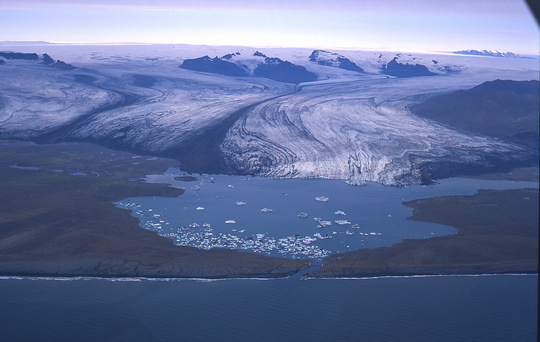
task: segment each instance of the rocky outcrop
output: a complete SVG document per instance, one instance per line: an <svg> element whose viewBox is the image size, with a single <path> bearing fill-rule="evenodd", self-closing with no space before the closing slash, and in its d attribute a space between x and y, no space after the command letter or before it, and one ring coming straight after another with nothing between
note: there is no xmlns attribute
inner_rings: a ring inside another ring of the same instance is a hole
<svg viewBox="0 0 540 342"><path fill-rule="evenodd" d="M264 63L258 65L253 72L254 76L267 78L281 82L298 84L304 82L311 82L317 80L317 75L311 72L307 71L305 67L293 64L287 61L284 61L278 58L272 58L266 57Z"/></svg>
<svg viewBox="0 0 540 342"><path fill-rule="evenodd" d="M0 52L0 57L2 57L6 59L19 60L39 60L39 58L38 54L34 53L30 53L10 52Z"/></svg>
<svg viewBox="0 0 540 342"><path fill-rule="evenodd" d="M280 82L297 84L304 82L308 82L317 80L317 75L306 70L306 68L278 58L271 58L257 51L252 55L260 60L250 61L257 65L252 72L244 64L245 61L239 61L233 58L240 55L239 52L227 54L220 58L219 57L211 58L207 56L194 59L185 59L180 68L223 75L227 76L244 77L252 76L266 78ZM264 60L260 61L261 56Z"/></svg>
<svg viewBox="0 0 540 342"><path fill-rule="evenodd" d="M194 59L185 59L180 68L196 71L212 73L219 74L227 76L244 77L249 76L246 71L235 64L224 60L218 57L212 58L208 56L198 58Z"/></svg>
<svg viewBox="0 0 540 342"><path fill-rule="evenodd" d="M0 52L0 57L11 60L15 60L34 61L43 60L43 64L57 68L65 70L71 70L76 68L72 65L59 60L55 62L48 54L44 54L40 57L37 53L6 52ZM0 60L0 65L5 63L5 61Z"/></svg>
<svg viewBox="0 0 540 342"><path fill-rule="evenodd" d="M412 64L406 63L404 64L397 62L398 56L391 61L382 67L382 73L392 76L401 77L409 77L430 76L434 76L439 75L430 71L428 69L425 65L419 64Z"/></svg>
<svg viewBox="0 0 540 342"><path fill-rule="evenodd" d="M341 55L327 51L323 50L314 50L308 59L312 62L316 62L320 65L329 66L335 67L360 73L365 73L364 70L349 59Z"/></svg>
<svg viewBox="0 0 540 342"><path fill-rule="evenodd" d="M64 62L60 60L59 60L50 66L64 70L72 70L76 68L72 65L68 63Z"/></svg>
<svg viewBox="0 0 540 342"><path fill-rule="evenodd" d="M55 63L53 59L47 54L43 54L43 63L47 65L49 65Z"/></svg>

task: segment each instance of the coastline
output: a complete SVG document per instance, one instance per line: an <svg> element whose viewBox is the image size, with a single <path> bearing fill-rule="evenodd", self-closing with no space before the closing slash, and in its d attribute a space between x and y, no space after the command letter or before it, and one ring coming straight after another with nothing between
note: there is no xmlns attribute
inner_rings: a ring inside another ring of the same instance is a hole
<svg viewBox="0 0 540 342"><path fill-rule="evenodd" d="M132 282L155 281L159 282L180 281L209 282L242 280L265 281L269 281L277 279L287 279L291 276L281 277L264 277L260 278L254 277L237 277L215 278L196 278L174 277L111 277L89 276L64 277L60 276L55 277L39 276L26 276L14 275L12 276L0 276L0 281L5 280L25 280L48 281L80 281L101 280L113 282ZM300 280L359 280L382 279L424 278L451 277L479 277L514 276L518 277L525 276L538 276L539 272L529 272L525 273L479 273L475 274L471 273L441 274L407 275L391 276L393 275L383 276L349 277L301 277Z"/></svg>
<svg viewBox="0 0 540 342"><path fill-rule="evenodd" d="M123 152L119 152L84 143L65 143L50 145L39 145L15 142L4 144L0 156L0 174L3 180L0 199L0 276L48 276L150 277L207 278L247 277L286 277L312 265L308 260L286 259L224 249L203 250L190 247L176 246L170 239L141 228L137 219L131 215L129 210L116 207L113 202L132 196L180 196L184 191L164 184L151 184L140 181L144 175L163 172L169 167L177 166L177 162L162 158L148 158Z"/></svg>
<svg viewBox="0 0 540 342"><path fill-rule="evenodd" d="M432 275L528 273L538 273L538 189L520 189L518 190L481 190L473 196L448 196L409 201L403 204L414 209L411 220L424 221L454 226L459 234L418 240L405 240L390 247L373 248L329 256L318 271L308 273L305 277L366 277Z"/></svg>
<svg viewBox="0 0 540 342"><path fill-rule="evenodd" d="M482 277L505 276L538 276L539 273L480 273L476 274L462 273L456 274L432 274L416 275L386 276L377 276L355 277L306 277L302 280L365 280L386 279L421 278L453 277Z"/></svg>
<svg viewBox="0 0 540 342"><path fill-rule="evenodd" d="M491 264L483 265L470 265L450 267L432 268L417 268L413 267L401 269L357 269L345 270L340 273L336 271L330 272L315 272L306 274L304 279L369 279L392 278L440 277L447 276L485 276L508 275L538 275L538 262L532 261L528 265L525 263L502 265L495 265ZM499 271L496 267L500 267Z"/></svg>

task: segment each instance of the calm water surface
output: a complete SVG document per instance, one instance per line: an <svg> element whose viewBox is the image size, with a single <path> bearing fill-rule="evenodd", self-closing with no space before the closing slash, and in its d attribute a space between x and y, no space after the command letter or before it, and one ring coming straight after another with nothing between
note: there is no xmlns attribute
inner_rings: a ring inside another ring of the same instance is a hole
<svg viewBox="0 0 540 342"><path fill-rule="evenodd" d="M298 279L201 281L129 281L85 280L69 281L0 279L0 341L536 341L537 303L538 276L501 276L360 279L352 280L302 280Z"/></svg>
<svg viewBox="0 0 540 342"><path fill-rule="evenodd" d="M171 168L166 174L149 176L151 182L165 182L186 189L185 194L176 198L146 197L132 198L116 203L121 207L132 209L133 215L140 219L142 227L172 238L178 244L202 248L223 247L249 250L265 254L304 258L309 257L320 260L330 254L360 249L388 246L409 238L423 238L454 234L455 228L433 223L412 221L407 219L412 213L413 209L405 206L401 203L413 199L451 195L472 195L479 189L510 189L531 187L538 188L538 183L530 182L497 181L453 178L443 180L432 186L415 185L407 188L398 188L369 183L364 186L351 186L340 180L308 179L289 179L279 180L256 177L246 177L215 175L199 175L197 181L191 182L174 181L174 177L184 173ZM285 248L277 248L275 241L292 238L292 243L287 242ZM330 224L321 229L315 218L325 221ZM257 245L247 244L251 239L262 242ZM316 197L327 197L327 202L316 201ZM300 213L308 214L307 218L296 217ZM337 224L340 219L348 222L343 225ZM231 219L236 223L225 223ZM236 205L241 201L246 205Z"/></svg>

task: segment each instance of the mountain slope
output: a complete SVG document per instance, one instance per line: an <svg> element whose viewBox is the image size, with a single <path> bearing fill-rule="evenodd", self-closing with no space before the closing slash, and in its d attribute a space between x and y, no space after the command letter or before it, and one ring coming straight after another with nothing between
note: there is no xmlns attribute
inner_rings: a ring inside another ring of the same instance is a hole
<svg viewBox="0 0 540 342"><path fill-rule="evenodd" d="M366 73L363 69L349 59L341 55L327 51L323 50L314 50L309 58L310 61L318 63L319 65L330 66L361 73Z"/></svg>
<svg viewBox="0 0 540 342"><path fill-rule="evenodd" d="M306 70L305 67L274 57L268 57L257 50L250 59L239 59L235 57L242 55L239 53L227 54L220 58L216 57L213 59L207 56L193 59L186 59L180 67L185 69L229 76L245 77L252 76L270 79L281 82L298 84L304 82L309 82L317 80L317 75ZM249 70L249 64L256 66L253 70Z"/></svg>
<svg viewBox="0 0 540 342"><path fill-rule="evenodd" d="M539 145L539 110L540 106L539 95L539 81L524 81L496 80L491 82L487 82L468 90L462 90L447 94L434 97L420 104L411 106L411 111L417 115L438 121L448 125L473 132L479 133L517 143L537 149Z"/></svg>

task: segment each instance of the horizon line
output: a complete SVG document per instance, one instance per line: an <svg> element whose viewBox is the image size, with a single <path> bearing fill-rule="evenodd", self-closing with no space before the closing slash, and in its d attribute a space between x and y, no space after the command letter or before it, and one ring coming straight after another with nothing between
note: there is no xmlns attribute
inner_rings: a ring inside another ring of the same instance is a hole
<svg viewBox="0 0 540 342"><path fill-rule="evenodd" d="M318 46L308 47L296 46L298 47L267 45L259 45L255 46L238 44L207 44L203 43L197 44L190 43L154 42L59 42L40 40L20 40L14 41L8 40L0 41L0 46L17 46L18 44L27 46L36 45L59 45L88 46L130 46L143 45L147 46L152 45L179 45L194 46L217 47L233 47L281 49L331 49L340 51L374 51L397 52L423 53L430 54L439 54L443 53L458 54L459 51L465 51L469 50L484 51L507 53L515 53L522 57L529 57L534 56L540 58L540 53L523 53L512 51L508 51L493 49L477 49L465 48L457 50L436 50L414 49L403 49L387 47L340 47L336 46L332 47L327 46L325 47Z"/></svg>

